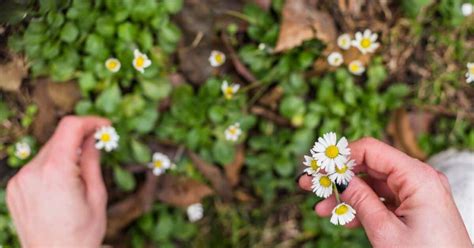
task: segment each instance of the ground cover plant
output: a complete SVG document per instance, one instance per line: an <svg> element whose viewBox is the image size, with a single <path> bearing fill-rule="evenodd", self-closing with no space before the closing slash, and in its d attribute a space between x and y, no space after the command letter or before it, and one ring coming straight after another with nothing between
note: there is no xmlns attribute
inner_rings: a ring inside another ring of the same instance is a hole
<svg viewBox="0 0 474 248"><path fill-rule="evenodd" d="M465 11L469 1L451 0L356 1L275 0L241 1L124 0L18 1L11 0L0 4L0 172L0 245L15 247L19 246L4 200L4 188L8 179L34 156L51 135L60 118L68 114L105 116L112 121L112 126L98 130L96 147L102 150L102 166L109 196L106 244L129 247L343 247L368 247L369 243L362 229L348 230L316 216L312 208L320 199L313 194L300 191L294 181L295 177L311 165L310 150L319 137L333 131L351 141L366 136L373 136L393 145L414 157L424 160L435 153L451 147L474 150L474 90L470 79L474 73L468 63L474 62L473 15Z"/></svg>

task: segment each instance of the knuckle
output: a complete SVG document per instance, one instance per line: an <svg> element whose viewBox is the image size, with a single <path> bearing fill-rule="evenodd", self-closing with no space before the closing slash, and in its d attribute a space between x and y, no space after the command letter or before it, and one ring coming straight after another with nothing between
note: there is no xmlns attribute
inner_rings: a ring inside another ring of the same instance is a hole
<svg viewBox="0 0 474 248"><path fill-rule="evenodd" d="M76 125L79 121L79 117L68 115L70 116L66 116L62 118L59 124L59 126L65 126Z"/></svg>
<svg viewBox="0 0 474 248"><path fill-rule="evenodd" d="M379 141L376 139L372 137L368 136L361 138L361 142L367 145L373 145L378 143Z"/></svg>

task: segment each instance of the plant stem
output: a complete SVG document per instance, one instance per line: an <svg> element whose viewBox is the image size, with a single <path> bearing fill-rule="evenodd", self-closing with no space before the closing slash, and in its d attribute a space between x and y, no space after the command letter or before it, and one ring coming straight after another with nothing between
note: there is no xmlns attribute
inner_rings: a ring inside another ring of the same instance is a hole
<svg viewBox="0 0 474 248"><path fill-rule="evenodd" d="M339 193L338 191L335 183L331 184L333 185L333 191L334 191L337 203L337 204L341 203L341 202L340 198Z"/></svg>

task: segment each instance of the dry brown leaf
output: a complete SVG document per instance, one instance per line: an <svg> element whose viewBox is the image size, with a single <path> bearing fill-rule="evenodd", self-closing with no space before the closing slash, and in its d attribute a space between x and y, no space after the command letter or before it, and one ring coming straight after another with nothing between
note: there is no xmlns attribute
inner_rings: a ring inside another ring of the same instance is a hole
<svg viewBox="0 0 474 248"><path fill-rule="evenodd" d="M391 119L387 128L388 133L393 139L395 147L405 152L409 155L413 157L422 160L426 160L427 156L423 150L419 146L417 140L416 134L410 122L410 118L407 112L403 109L399 109L393 114Z"/></svg>
<svg viewBox="0 0 474 248"><path fill-rule="evenodd" d="M182 207L186 207L192 204L200 202L205 197L213 194L213 190L205 184L190 178L171 175L169 173L164 175L160 176L158 181L157 190L155 194L158 199L163 202L175 206Z"/></svg>
<svg viewBox="0 0 474 248"><path fill-rule="evenodd" d="M33 94L33 101L38 107L38 112L33 123L32 124L33 134L40 143L45 143L53 133L57 123L58 119L56 108L54 103L51 99L48 93L48 79L40 79L33 83L35 87Z"/></svg>
<svg viewBox="0 0 474 248"><path fill-rule="evenodd" d="M225 173L229 181L230 185L234 187L235 186L239 183L240 179L240 172L244 164L245 160L245 148L243 144L242 144L238 146L236 154L233 162L225 166Z"/></svg>
<svg viewBox="0 0 474 248"><path fill-rule="evenodd" d="M299 46L304 41L316 38L326 43L336 42L337 34L336 27L332 16L325 12L317 10L306 0L294 0L286 2L283 8L283 17L279 35L275 51L278 52L284 51Z"/></svg>
<svg viewBox="0 0 474 248"><path fill-rule="evenodd" d="M10 91L14 92L19 90L22 80L27 74L27 67L25 61L21 58L19 56L13 55L11 61L5 64L0 64L0 90Z"/></svg>
<svg viewBox="0 0 474 248"><path fill-rule="evenodd" d="M233 195L229 183L224 175L221 170L219 170L217 166L210 164L199 157L198 155L191 151L187 150L187 154L188 156L196 167L204 176L207 179L211 182L212 186L219 196L225 201L232 201Z"/></svg>
<svg viewBox="0 0 474 248"><path fill-rule="evenodd" d="M117 235L120 231L146 212L150 210L154 201L154 196L157 182L158 178L150 172L148 172L146 177L146 181L136 193L115 204L108 208L107 213L107 223L106 238L112 238Z"/></svg>
<svg viewBox="0 0 474 248"><path fill-rule="evenodd" d="M76 82L70 81L68 82L55 83L53 82L48 82L47 86L49 96L54 104L63 111L67 113L72 112L76 103L81 99L81 95L79 87Z"/></svg>
<svg viewBox="0 0 474 248"><path fill-rule="evenodd" d="M274 111L278 106L278 104L284 93L284 91L282 87L278 86L275 86L271 91L264 95L259 99L259 103L270 108L270 109Z"/></svg>

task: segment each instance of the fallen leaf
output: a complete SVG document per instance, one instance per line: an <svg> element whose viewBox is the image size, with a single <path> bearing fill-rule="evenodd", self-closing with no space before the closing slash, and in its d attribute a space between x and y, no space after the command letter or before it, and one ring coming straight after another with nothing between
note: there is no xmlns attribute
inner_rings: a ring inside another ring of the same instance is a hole
<svg viewBox="0 0 474 248"><path fill-rule="evenodd" d="M25 61L21 58L19 56L13 55L10 61L4 64L0 64L0 90L11 91L9 92L14 92L18 91L21 85L22 80L27 74L27 67Z"/></svg>
<svg viewBox="0 0 474 248"><path fill-rule="evenodd" d="M239 183L240 179L240 173L245 161L245 148L242 144L238 146L233 162L229 164L224 167L226 176L229 181L230 185L234 187L235 186Z"/></svg>
<svg viewBox="0 0 474 248"><path fill-rule="evenodd" d="M255 105L256 106L252 106L250 110L251 113L266 119L273 122L278 125L283 126L291 126L291 124L288 120L274 112L263 107Z"/></svg>
<svg viewBox="0 0 474 248"><path fill-rule="evenodd" d="M112 238L119 234L120 230L121 230L127 226L146 212L150 210L154 201L154 197L155 193L156 185L158 178L149 171L146 176L146 180L145 182L136 193L115 204L108 208L107 213L107 221L106 238Z"/></svg>
<svg viewBox="0 0 474 248"><path fill-rule="evenodd" d="M200 202L205 197L213 194L213 190L205 184L190 178L166 174L161 176L160 176L158 181L157 190L155 194L156 198L162 202L175 206L182 207L186 207L192 204Z"/></svg>
<svg viewBox="0 0 474 248"><path fill-rule="evenodd" d="M209 163L205 161L192 151L187 150L187 154L188 156L196 167L204 176L204 177L208 179L212 185L212 186L219 196L225 201L230 201L233 197L230 185L226 178L218 167Z"/></svg>
<svg viewBox="0 0 474 248"><path fill-rule="evenodd" d="M40 79L32 83L35 87L33 93L33 102L38 106L38 112L32 124L33 134L37 140L41 143L45 143L53 133L55 129L59 117L57 114L56 107L54 103L51 99L48 92L48 79Z"/></svg>
<svg viewBox="0 0 474 248"><path fill-rule="evenodd" d="M393 139L395 147L403 151L409 155L413 157L422 160L426 160L427 156L423 150L419 147L417 139L416 134L410 121L409 114L403 109L397 109L392 116L387 128L387 132Z"/></svg>
<svg viewBox="0 0 474 248"><path fill-rule="evenodd" d="M279 102L284 93L284 91L282 87L278 86L275 86L271 91L264 95L259 99L259 103L270 108L270 109L274 111L277 109L278 105Z"/></svg>
<svg viewBox="0 0 474 248"><path fill-rule="evenodd" d="M71 81L67 82L56 83L52 82L48 82L47 86L49 96L54 104L60 109L65 112L68 113L72 112L76 103L81 99L81 95L79 87L76 82Z"/></svg>
<svg viewBox="0 0 474 248"><path fill-rule="evenodd" d="M315 6L311 6L309 0L294 0L286 2L283 8L283 17L279 35L275 51L278 52L284 51L301 45L304 41L316 38L326 43L336 42L335 41L337 37L336 27L332 16L325 12L315 9Z"/></svg>

